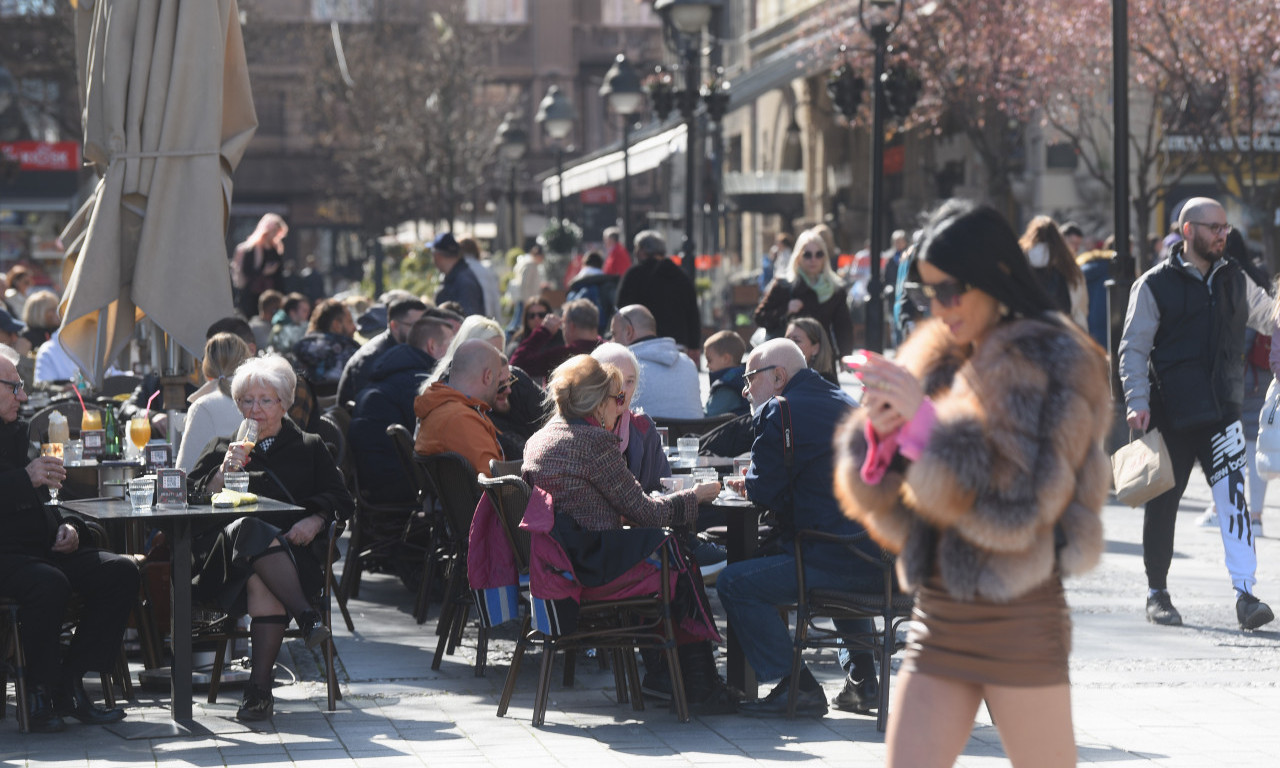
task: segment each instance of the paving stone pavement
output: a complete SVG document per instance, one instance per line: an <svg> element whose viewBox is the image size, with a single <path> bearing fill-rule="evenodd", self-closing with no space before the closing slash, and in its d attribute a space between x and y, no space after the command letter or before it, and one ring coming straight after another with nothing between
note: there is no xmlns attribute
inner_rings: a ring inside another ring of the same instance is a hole
<svg viewBox="0 0 1280 768"><path fill-rule="evenodd" d="M215 705L198 704L198 716L216 732L202 738L127 742L101 729L72 723L63 735L22 735L17 732L11 692L7 719L0 721L0 766L103 768L110 766L500 766L744 766L794 763L825 766L883 765L885 746L872 718L837 712L816 720L754 720L733 716L704 717L682 725L666 709L651 705L641 713L614 702L612 675L580 657L573 689L561 689L557 671L544 728L529 725L538 654L525 660L509 715L497 719L495 711L513 646L514 630L500 630L490 644L487 675L474 676L474 629L437 673L429 669L435 644L434 617L421 627L411 619L411 597L392 576L371 575L351 605L358 631L335 630L344 699L335 713L327 713L318 659L296 641L282 655L275 720L259 731L232 723L240 691L229 688ZM1209 494L1201 479L1194 477L1178 521L1177 549L1170 577L1171 593L1187 624L1181 629L1146 624L1140 542L1141 512L1111 504L1105 512L1108 549L1098 570L1067 585L1075 627L1072 659L1073 713L1081 765L1203 767L1224 764L1239 768L1280 765L1280 732L1271 726L1280 707L1280 633L1271 629L1249 633L1236 629L1233 601L1216 533L1194 527ZM973 768L1008 765L984 707L958 765ZM1259 539L1259 596L1280 603L1280 539ZM142 691L129 708L129 721L165 719L165 699L154 691ZM832 653L810 661L830 696L838 691L842 680Z"/></svg>

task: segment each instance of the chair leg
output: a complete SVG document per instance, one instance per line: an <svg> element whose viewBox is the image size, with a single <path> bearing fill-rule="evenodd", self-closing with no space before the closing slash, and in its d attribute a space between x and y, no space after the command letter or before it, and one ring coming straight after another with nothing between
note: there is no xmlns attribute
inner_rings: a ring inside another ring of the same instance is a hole
<svg viewBox="0 0 1280 768"><path fill-rule="evenodd" d="M879 703L877 714L877 730L882 733L886 731L887 725L887 711L889 707L889 690L891 675L891 661L896 643L896 632L892 616L883 617L884 625L884 631L880 649L880 680Z"/></svg>
<svg viewBox="0 0 1280 768"><path fill-rule="evenodd" d="M634 711L644 711L645 707L644 698L641 689L641 679L634 650L628 649L621 651L622 655L618 660L625 666L624 679L629 690L628 695L631 701ZM625 699L620 699L620 703L624 703Z"/></svg>
<svg viewBox="0 0 1280 768"><path fill-rule="evenodd" d="M543 638L543 652L538 683L535 698L532 722L533 727L540 727L544 724L547 701L549 693L555 647L554 642L551 638Z"/></svg>
<svg viewBox="0 0 1280 768"><path fill-rule="evenodd" d="M331 635L323 644L323 655L326 666L327 700L327 711L336 711L336 701L341 697L337 681L335 665L336 649Z"/></svg>
<svg viewBox="0 0 1280 768"><path fill-rule="evenodd" d="M478 629L477 646L477 653L475 665L475 677L484 677L486 673L488 640L488 629L482 625Z"/></svg>
<svg viewBox="0 0 1280 768"><path fill-rule="evenodd" d="M18 618L18 607L14 605L9 608L10 641L12 649L13 666L15 686L17 717L19 732L24 734L29 732L29 714L25 676L25 655L21 640Z"/></svg>
<svg viewBox="0 0 1280 768"><path fill-rule="evenodd" d="M615 687L615 695L619 704L627 703L631 698L631 682L628 677L629 671L622 657L623 649L614 648L608 651L612 658L612 669Z"/></svg>
<svg viewBox="0 0 1280 768"><path fill-rule="evenodd" d="M360 579L362 570L362 554L361 550L363 545L359 523L354 523L351 528L351 533L341 579L337 591L341 605L350 598L359 596Z"/></svg>
<svg viewBox="0 0 1280 768"><path fill-rule="evenodd" d="M684 683L677 650L673 640L669 639L674 636L669 626L667 633L670 644L665 650L672 687L672 694L676 707L676 712L679 722L686 723L690 721L690 717Z"/></svg>
<svg viewBox="0 0 1280 768"><path fill-rule="evenodd" d="M223 636L217 640L217 648L213 665L211 672L209 694L207 700L209 704L215 704L217 700L229 637ZM231 621L230 616L227 621Z"/></svg>
<svg viewBox="0 0 1280 768"><path fill-rule="evenodd" d="M355 630L353 621L349 613L347 605L347 600L330 569L329 576L330 586L346 625L349 633L354 634Z"/></svg>
<svg viewBox="0 0 1280 768"><path fill-rule="evenodd" d="M129 670L127 658L122 648L118 656L116 666L116 675L121 685L121 691L124 698L133 701L135 697L133 686Z"/></svg>
<svg viewBox="0 0 1280 768"><path fill-rule="evenodd" d="M447 655L453 655L460 643L470 616L471 599L464 595L458 598L455 609L456 619L451 624L450 638L447 650Z"/></svg>
<svg viewBox="0 0 1280 768"><path fill-rule="evenodd" d="M116 702L114 687L112 679L112 673L104 672L99 674L100 684L103 691L104 702L107 708L111 709L115 708Z"/></svg>
<svg viewBox="0 0 1280 768"><path fill-rule="evenodd" d="M527 615L523 622L517 645L514 651L496 713L498 717L504 716L508 709L511 697L514 691L524 653L530 642L528 638L530 633L531 621Z"/></svg>
<svg viewBox="0 0 1280 768"><path fill-rule="evenodd" d="M808 633L808 617L797 614L792 663L790 673L786 715L787 719L794 719L798 696L800 671L802 667L802 656Z"/></svg>

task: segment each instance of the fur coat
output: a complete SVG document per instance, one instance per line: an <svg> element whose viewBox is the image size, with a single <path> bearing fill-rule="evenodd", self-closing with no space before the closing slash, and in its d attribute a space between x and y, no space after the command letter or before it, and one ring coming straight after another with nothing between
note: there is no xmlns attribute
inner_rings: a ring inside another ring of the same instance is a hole
<svg viewBox="0 0 1280 768"><path fill-rule="evenodd" d="M935 571L953 598L1006 602L1041 584L1054 573L1055 559L1062 575L1081 574L1096 565L1104 545L1099 512L1110 488L1110 464L1101 446L1112 420L1108 367L1103 350L1064 317L1055 315L1055 321L1020 319L1000 324L970 358L938 320L924 322L900 350L896 360L921 380L936 409L936 420L927 449L912 463L898 456L878 485L867 485L859 474L868 450L865 410L858 410L847 419L837 435L836 491L846 514L864 525L884 549L899 553L897 571L906 589L915 589ZM1055 525L1061 532L1055 545Z"/></svg>

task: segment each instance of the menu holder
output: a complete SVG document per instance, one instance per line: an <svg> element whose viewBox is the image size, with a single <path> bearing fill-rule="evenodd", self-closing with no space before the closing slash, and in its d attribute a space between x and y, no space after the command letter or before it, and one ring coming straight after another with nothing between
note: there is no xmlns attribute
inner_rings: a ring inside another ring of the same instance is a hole
<svg viewBox="0 0 1280 768"><path fill-rule="evenodd" d="M171 468L174 462L173 447L165 442L164 444L146 445L144 448L145 454L145 463L149 472L153 472L161 468Z"/></svg>
<svg viewBox="0 0 1280 768"><path fill-rule="evenodd" d="M81 439L83 443L83 459L98 459L102 458L105 452L105 430L99 429L97 430L86 430L81 432Z"/></svg>
<svg viewBox="0 0 1280 768"><path fill-rule="evenodd" d="M185 505L187 501L187 477L185 472L180 469L170 468L158 468L155 473L157 478L156 503L166 505Z"/></svg>

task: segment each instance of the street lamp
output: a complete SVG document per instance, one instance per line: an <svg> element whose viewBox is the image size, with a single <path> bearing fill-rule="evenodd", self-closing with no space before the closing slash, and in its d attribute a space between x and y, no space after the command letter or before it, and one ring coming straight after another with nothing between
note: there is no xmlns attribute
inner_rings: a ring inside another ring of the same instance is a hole
<svg viewBox="0 0 1280 768"><path fill-rule="evenodd" d="M517 208L516 168L519 161L526 152L528 141L527 133L520 125L519 115L514 112L508 112L499 126L494 142L498 149L500 157L508 163L509 169L507 196L510 229L508 231L509 242L508 247L520 247L522 243Z"/></svg>
<svg viewBox="0 0 1280 768"><path fill-rule="evenodd" d="M885 95L885 63L887 44L890 35L901 21L906 0L859 0L858 16L860 25L871 38L874 45L874 74L873 79L874 97L872 114L871 173L870 274L868 285L869 304L866 321L867 349L878 352L883 351L884 325L883 279L881 273L880 254L883 249L883 185L884 121L888 107Z"/></svg>
<svg viewBox="0 0 1280 768"><path fill-rule="evenodd" d="M613 109L622 119L623 169L623 211L621 221L621 243L629 243L629 228L631 220L629 166L629 153L630 131L633 115L639 111L643 101L643 93L638 74L624 54L618 54L614 63L607 73L599 94L607 100Z"/></svg>
<svg viewBox="0 0 1280 768"><path fill-rule="evenodd" d="M551 85L539 105L535 120L549 137L556 142L556 158L558 193L556 209L556 217L560 222L564 222L563 160L564 141L573 129L575 118L575 114L572 105L557 85Z"/></svg>
<svg viewBox="0 0 1280 768"><path fill-rule="evenodd" d="M664 27L664 38L670 50L682 58L683 91L677 94L680 111L686 122L686 168L685 231L682 246L682 267L691 280L696 279L696 248L692 234L693 230L696 169L695 152L697 147L695 114L700 98L700 83L701 47L703 31L710 22L714 11L723 6L723 0L656 0L653 9L662 16Z"/></svg>

